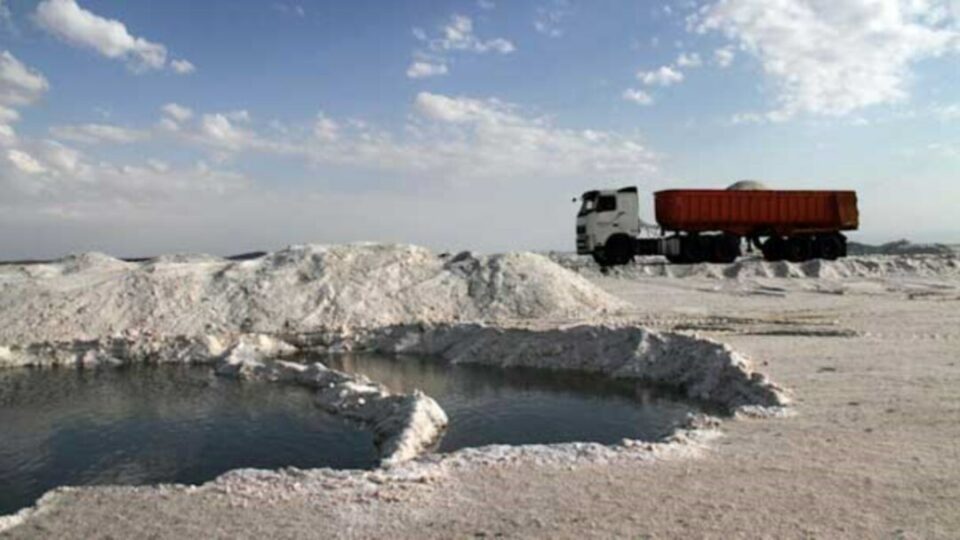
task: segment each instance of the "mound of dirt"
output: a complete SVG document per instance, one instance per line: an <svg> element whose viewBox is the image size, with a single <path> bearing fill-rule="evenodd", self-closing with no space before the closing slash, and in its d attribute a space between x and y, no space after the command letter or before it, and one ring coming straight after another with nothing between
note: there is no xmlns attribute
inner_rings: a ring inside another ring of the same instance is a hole
<svg viewBox="0 0 960 540"><path fill-rule="evenodd" d="M129 263L98 254L85 254L44 265L3 267L0 271L0 344L18 344L48 340L87 339L115 335L194 335L240 331L272 333L306 332L329 328L374 327L405 323L527 319L581 319L620 309L625 305L587 281L539 255L527 253L481 256L465 253L444 259L419 246L359 244L334 246L307 245L291 247L254 260L230 261L205 257L158 258L142 263Z"/></svg>

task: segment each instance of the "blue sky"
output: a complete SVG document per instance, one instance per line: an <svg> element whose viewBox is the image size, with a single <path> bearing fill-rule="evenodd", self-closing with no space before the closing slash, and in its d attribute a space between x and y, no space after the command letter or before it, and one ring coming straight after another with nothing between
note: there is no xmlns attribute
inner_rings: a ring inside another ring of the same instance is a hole
<svg viewBox="0 0 960 540"><path fill-rule="evenodd" d="M675 187L720 187L748 177L782 188L852 188L861 192L862 240L960 240L960 0L709 0L654 3L620 0L260 2L240 1L0 0L0 252L5 257L48 256L93 249L124 255L165 251L231 252L304 242L387 241L421 243L440 249L570 249L573 242L571 196L595 187L639 185L648 219L653 190Z"/></svg>

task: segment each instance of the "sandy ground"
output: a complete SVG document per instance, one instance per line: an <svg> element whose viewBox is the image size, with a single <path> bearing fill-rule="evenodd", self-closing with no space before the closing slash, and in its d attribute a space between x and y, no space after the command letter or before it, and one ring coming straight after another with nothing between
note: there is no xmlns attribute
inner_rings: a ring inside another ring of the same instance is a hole
<svg viewBox="0 0 960 540"><path fill-rule="evenodd" d="M357 537L361 538L486 537L617 537L960 538L960 277L899 277L842 279L590 278L605 290L632 303L635 310L622 318L654 327L692 331L724 341L753 358L771 378L794 392L795 417L733 420L721 424L722 435L698 455L643 461L584 462L572 465L513 458L496 464L445 467L442 473L380 483L374 478L357 487L331 473L269 474L261 482L227 481L205 488L121 488L66 490L47 496L37 514L4 535L15 538L58 537Z"/></svg>

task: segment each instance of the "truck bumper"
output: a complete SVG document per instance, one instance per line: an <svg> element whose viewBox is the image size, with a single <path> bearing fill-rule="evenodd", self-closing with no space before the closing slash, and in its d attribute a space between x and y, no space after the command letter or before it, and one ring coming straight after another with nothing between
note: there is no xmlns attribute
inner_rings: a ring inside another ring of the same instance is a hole
<svg viewBox="0 0 960 540"><path fill-rule="evenodd" d="M588 236L586 235L577 235L576 241L577 255L589 255L593 253L593 247Z"/></svg>

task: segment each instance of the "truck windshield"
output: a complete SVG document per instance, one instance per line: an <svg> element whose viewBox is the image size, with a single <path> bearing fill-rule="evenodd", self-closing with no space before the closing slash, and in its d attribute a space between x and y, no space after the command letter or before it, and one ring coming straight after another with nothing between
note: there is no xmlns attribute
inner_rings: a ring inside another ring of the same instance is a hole
<svg viewBox="0 0 960 540"><path fill-rule="evenodd" d="M580 205L580 212L576 215L580 216L584 216L594 211L597 207L597 197L583 197L583 204Z"/></svg>
<svg viewBox="0 0 960 540"><path fill-rule="evenodd" d="M582 197L582 204L577 216L583 216L588 214L592 212L596 209L597 198L597 194L594 192L587 192Z"/></svg>

